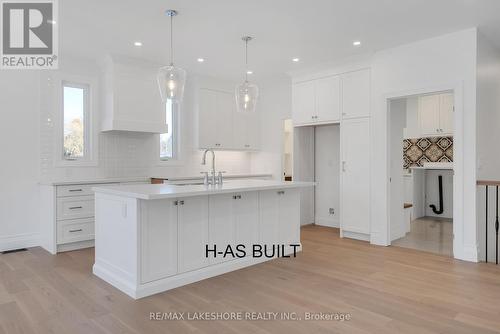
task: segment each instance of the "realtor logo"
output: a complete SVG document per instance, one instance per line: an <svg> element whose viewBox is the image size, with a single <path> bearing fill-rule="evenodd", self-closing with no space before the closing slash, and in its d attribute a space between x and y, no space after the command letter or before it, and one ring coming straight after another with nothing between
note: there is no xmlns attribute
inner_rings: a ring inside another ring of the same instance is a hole
<svg viewBox="0 0 500 334"><path fill-rule="evenodd" d="M5 0L1 2L1 15L2 21L1 30L1 47L2 47L0 68L5 69L56 69L58 65L57 48L57 35L56 4L56 0L35 1L25 2Z"/></svg>

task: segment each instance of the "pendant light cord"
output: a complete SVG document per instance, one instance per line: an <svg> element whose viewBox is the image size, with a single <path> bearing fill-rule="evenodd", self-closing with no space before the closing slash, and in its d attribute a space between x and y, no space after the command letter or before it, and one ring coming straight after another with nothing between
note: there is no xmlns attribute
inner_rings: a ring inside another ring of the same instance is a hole
<svg viewBox="0 0 500 334"><path fill-rule="evenodd" d="M248 81L248 39L246 39L245 42L245 81Z"/></svg>
<svg viewBox="0 0 500 334"><path fill-rule="evenodd" d="M173 66L174 59L173 58L173 16L170 16L170 51L170 58L171 60L170 65Z"/></svg>

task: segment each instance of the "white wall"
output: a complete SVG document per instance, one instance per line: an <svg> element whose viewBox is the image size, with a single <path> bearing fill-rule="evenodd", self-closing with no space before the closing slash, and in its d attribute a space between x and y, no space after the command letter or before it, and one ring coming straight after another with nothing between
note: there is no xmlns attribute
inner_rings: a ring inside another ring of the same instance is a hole
<svg viewBox="0 0 500 334"><path fill-rule="evenodd" d="M406 126L404 130L404 139L413 138L417 138L421 137L419 124L418 113L418 97L408 97L406 100Z"/></svg>
<svg viewBox="0 0 500 334"><path fill-rule="evenodd" d="M491 43L478 33L477 68L477 142L478 179L487 180L500 180L500 155L498 152L498 144L500 141L500 51L491 46ZM477 209L478 217L477 221L478 229L478 237L480 245L480 259L485 260L485 187L480 185L477 189L478 193ZM495 251L495 236L494 232L495 210L495 187L489 187L488 236L488 261L494 261Z"/></svg>
<svg viewBox="0 0 500 334"><path fill-rule="evenodd" d="M417 42L378 52L374 56L372 64L372 116L371 120L372 132L372 170L371 243L386 245L390 242L387 228L388 216L388 180L389 176L387 134L387 97L395 97L448 89L454 89L456 98L456 113L464 115L454 124L458 134L463 127L464 138L455 137L454 146L463 148L463 155L455 154L455 175L456 193L459 198L463 195L463 202L455 203L454 222L458 227L455 232L454 249L455 257L472 261L477 260L476 223L476 207L471 205L464 206L463 203L475 203L476 193L476 171L475 160L470 158L476 155L476 29L470 29ZM462 156L468 157L463 161Z"/></svg>
<svg viewBox="0 0 500 334"><path fill-rule="evenodd" d="M317 126L315 129L315 165L315 179L316 183L315 192L315 223L322 226L339 227L340 207L340 125L328 125L326 126ZM334 215L329 212L330 208L334 208Z"/></svg>
<svg viewBox="0 0 500 334"><path fill-rule="evenodd" d="M0 167L0 250L32 246L38 244L39 231L38 224L38 189L37 184L39 176L39 115L38 110L39 100L38 87L39 83L37 71L26 71L4 70L0 76L0 108L2 120L0 124L0 151L2 155Z"/></svg>

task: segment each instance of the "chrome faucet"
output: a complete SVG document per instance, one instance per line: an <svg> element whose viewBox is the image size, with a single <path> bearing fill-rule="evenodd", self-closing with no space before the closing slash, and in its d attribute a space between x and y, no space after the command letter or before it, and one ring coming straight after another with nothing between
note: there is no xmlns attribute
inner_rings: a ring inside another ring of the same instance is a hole
<svg viewBox="0 0 500 334"><path fill-rule="evenodd" d="M204 184L210 184L215 185L216 183L216 178L215 173L216 175L215 168L215 152L211 149L206 149L203 154L201 165L206 165L206 157L208 152L212 152L212 167L210 179L209 180L208 173L209 172L204 172L205 174ZM222 182L222 178L221 178L220 182L221 184Z"/></svg>

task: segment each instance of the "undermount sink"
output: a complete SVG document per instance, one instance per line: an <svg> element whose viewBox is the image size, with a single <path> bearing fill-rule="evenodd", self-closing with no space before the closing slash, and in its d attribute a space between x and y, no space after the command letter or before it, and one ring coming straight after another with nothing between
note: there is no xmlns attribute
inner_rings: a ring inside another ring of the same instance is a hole
<svg viewBox="0 0 500 334"><path fill-rule="evenodd" d="M189 183L177 184L173 184L171 185L180 186L187 186L200 185L204 185L204 183L202 182L198 182L196 183Z"/></svg>

